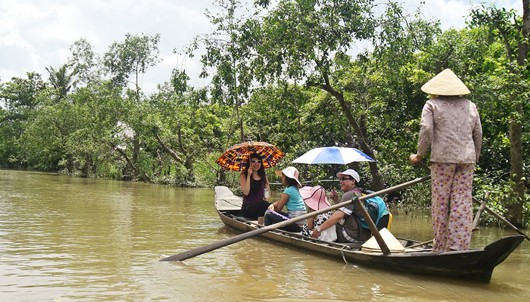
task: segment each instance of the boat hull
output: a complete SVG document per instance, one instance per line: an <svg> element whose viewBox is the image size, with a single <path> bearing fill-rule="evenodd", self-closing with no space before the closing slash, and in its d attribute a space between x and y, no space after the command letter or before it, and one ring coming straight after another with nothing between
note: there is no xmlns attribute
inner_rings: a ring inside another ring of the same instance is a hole
<svg viewBox="0 0 530 302"><path fill-rule="evenodd" d="M297 233L292 233L276 229L258 235L266 239L320 255L341 259L351 264L406 273L437 276L462 279L484 283L490 282L494 268L507 258L520 244L524 240L524 236L518 235L507 236L490 244L482 249L474 249L463 251L456 251L441 253L433 253L431 249L421 248L407 249L405 253L392 253L388 255L361 251L359 245L352 245L326 242L307 237ZM253 231L261 227L254 222L246 220L240 216L240 212L237 208L237 197L231 196L231 205L225 205L219 200L216 187L216 208L219 216L225 225L240 232L248 232ZM415 241L409 240L403 240L405 247L413 245Z"/></svg>

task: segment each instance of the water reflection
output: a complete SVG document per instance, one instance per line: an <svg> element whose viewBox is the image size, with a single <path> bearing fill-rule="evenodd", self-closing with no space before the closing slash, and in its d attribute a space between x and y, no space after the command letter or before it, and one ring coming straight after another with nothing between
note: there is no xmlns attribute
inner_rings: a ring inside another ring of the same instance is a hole
<svg viewBox="0 0 530 302"><path fill-rule="evenodd" d="M526 271L530 260L530 248L527 241L495 271L490 285L484 285L451 280L400 274L354 266L335 259L320 257L264 240L250 239L178 263L158 262L160 256L174 254L236 235L233 231L223 226L212 206L213 189L182 189L138 183L73 178L49 174L0 170L0 301L152 301L342 301L369 300L386 301L475 300L508 299L512 301L530 300L530 278ZM431 238L429 213L401 213L394 211L393 232L398 236L426 240ZM493 228L483 228L474 235L474 245L481 246L509 232Z"/></svg>

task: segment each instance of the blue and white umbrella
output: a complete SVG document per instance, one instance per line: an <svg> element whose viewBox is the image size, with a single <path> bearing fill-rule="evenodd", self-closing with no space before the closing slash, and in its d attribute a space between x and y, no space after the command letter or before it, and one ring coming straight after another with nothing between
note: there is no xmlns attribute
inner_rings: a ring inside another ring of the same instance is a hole
<svg viewBox="0 0 530 302"><path fill-rule="evenodd" d="M355 148L339 147L320 147L311 150L307 152L293 161L293 163L314 164L340 164L344 165L352 162L371 161L376 161L361 151Z"/></svg>

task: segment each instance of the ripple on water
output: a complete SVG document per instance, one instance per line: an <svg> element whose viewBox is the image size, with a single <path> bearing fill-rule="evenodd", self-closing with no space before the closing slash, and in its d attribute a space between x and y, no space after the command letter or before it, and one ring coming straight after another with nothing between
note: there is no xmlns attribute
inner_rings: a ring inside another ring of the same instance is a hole
<svg viewBox="0 0 530 302"><path fill-rule="evenodd" d="M213 189L184 189L138 183L72 178L54 175L5 171L0 171L0 290L0 301L213 301L389 301L466 300L486 301L490 298L513 301L530 301L530 276L527 272L530 254L528 242L520 248L495 270L491 285L479 285L427 277L392 273L346 264L340 260L321 257L264 240L250 238L181 262L160 262L159 258L162 254L171 255L238 235L223 225L213 207ZM394 216L393 231L405 237L431 237L428 215L407 215L398 213ZM482 228L475 244L480 245L507 232Z"/></svg>

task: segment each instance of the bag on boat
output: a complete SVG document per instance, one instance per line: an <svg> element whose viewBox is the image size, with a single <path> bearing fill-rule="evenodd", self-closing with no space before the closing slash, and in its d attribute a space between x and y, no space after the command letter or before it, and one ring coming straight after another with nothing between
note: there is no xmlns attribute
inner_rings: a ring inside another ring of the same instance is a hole
<svg viewBox="0 0 530 302"><path fill-rule="evenodd" d="M389 212L385 202L380 196L375 196L364 200L364 205L370 217L374 223L379 228L378 224L380 219L385 215L389 214ZM365 217L359 217L361 228L369 229L368 224L364 218Z"/></svg>

